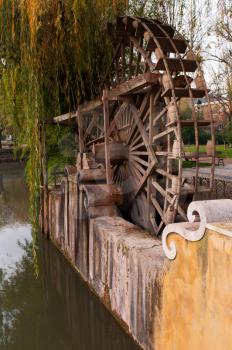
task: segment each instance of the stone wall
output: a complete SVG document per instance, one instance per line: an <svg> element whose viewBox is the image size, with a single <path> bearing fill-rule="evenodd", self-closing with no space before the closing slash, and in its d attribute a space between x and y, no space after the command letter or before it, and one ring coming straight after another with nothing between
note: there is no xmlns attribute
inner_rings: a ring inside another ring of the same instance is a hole
<svg viewBox="0 0 232 350"><path fill-rule="evenodd" d="M196 199L202 199L206 200L211 199L223 199L227 198L228 199L232 199L232 183L231 178L229 179L223 179L216 178L214 181L214 188L213 192L203 193L199 193L196 197ZM204 186L207 188L211 187L210 186L210 179L207 177L200 176L198 180L199 186Z"/></svg>
<svg viewBox="0 0 232 350"><path fill-rule="evenodd" d="M139 228L118 216L101 216L90 219L80 220L80 211L84 210L82 205L83 195L81 186L72 190L71 194L67 192L67 183L59 188L50 192L49 197L50 236L55 243L67 257L73 266L79 271L83 278L125 328L142 347L147 350L195 350L199 349L222 350L232 349L232 311L232 278L230 274L232 266L232 224L219 225L215 224L208 227L203 238L197 242L190 242L175 234L168 235L168 244L172 239L178 248L178 253L175 259L171 261L165 257L160 239L153 237L147 232Z"/></svg>
<svg viewBox="0 0 232 350"><path fill-rule="evenodd" d="M216 169L216 173L213 187L213 191L203 192L199 192L195 195L194 200L200 200L223 199L232 199L232 179L231 175L232 173L232 169L227 166L225 171L223 167ZM198 186L202 186L206 188L210 188L210 177L208 168L200 168L200 171L198 179ZM184 176L186 176L188 184L193 184L195 180L194 181L195 173L195 169L184 169ZM220 171L223 173L220 175Z"/></svg>

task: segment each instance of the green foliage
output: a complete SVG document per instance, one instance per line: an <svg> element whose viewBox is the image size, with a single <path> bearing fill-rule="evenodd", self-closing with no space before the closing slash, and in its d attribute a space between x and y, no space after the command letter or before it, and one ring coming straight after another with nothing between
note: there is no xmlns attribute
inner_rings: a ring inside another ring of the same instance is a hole
<svg viewBox="0 0 232 350"><path fill-rule="evenodd" d="M195 143L195 135L193 126L188 126L190 127L183 127L182 129L182 133L183 141L185 145L190 145ZM211 136L210 131L204 128L199 128L199 143L204 145L204 143L205 145L210 138L211 140ZM189 108L186 109L186 110L181 113L181 119L191 119L192 114L192 110Z"/></svg>
<svg viewBox="0 0 232 350"><path fill-rule="evenodd" d="M48 173L48 184L53 186L54 182L54 176L55 172L62 172L65 166L69 164L74 165L75 163L75 154L76 150L75 139L75 134L67 128L62 130L61 128L56 128L56 133L52 132L54 128L53 126L50 130L47 130L47 134L48 154L49 154L47 167Z"/></svg>
<svg viewBox="0 0 232 350"><path fill-rule="evenodd" d="M79 103L84 99L86 100L98 95L102 80L111 57L112 49L110 41L105 33L107 20L112 20L119 14L125 11L126 1L122 0L94 0L94 7L92 0L0 0L0 74L1 80L0 103L0 113L3 117L10 116L11 122L17 145L26 144L29 151L29 158L27 166L27 171L31 196L31 200L34 204L33 209L33 215L37 211L40 177L40 124L45 121L49 121L56 115L76 109ZM57 158L59 153L56 145L60 135L60 128L47 128L48 140L48 156ZM61 162L70 157L61 154Z"/></svg>
<svg viewBox="0 0 232 350"><path fill-rule="evenodd" d="M188 161L183 161L183 168L194 168L196 165L196 161L186 160ZM211 163L203 162L198 163L199 165L199 167L207 167L211 166Z"/></svg>
<svg viewBox="0 0 232 350"><path fill-rule="evenodd" d="M215 135L215 141L217 145L221 145L225 143L224 131L218 130L216 130Z"/></svg>
<svg viewBox="0 0 232 350"><path fill-rule="evenodd" d="M232 148L225 148L224 145L216 145L216 152L218 152L220 153L220 157L225 158L232 158ZM189 152L192 153L196 152L196 148L195 145L190 145L185 147L185 152ZM206 152L206 145L200 145L199 150L199 152Z"/></svg>
<svg viewBox="0 0 232 350"><path fill-rule="evenodd" d="M224 138L227 143L232 144L232 122L231 122L226 129L223 134L224 134Z"/></svg>

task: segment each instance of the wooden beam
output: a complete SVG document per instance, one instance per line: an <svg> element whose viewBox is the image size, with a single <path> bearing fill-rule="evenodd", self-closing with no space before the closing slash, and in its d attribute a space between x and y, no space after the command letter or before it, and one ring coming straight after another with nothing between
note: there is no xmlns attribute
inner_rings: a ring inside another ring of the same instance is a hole
<svg viewBox="0 0 232 350"><path fill-rule="evenodd" d="M175 53L173 46L169 38L163 37L156 37L156 38L164 52L173 52ZM172 39L172 41L176 47L179 53L185 53L187 46L185 40L181 39ZM147 50L154 51L157 47L157 46L153 39L151 38L148 42L147 46Z"/></svg>
<svg viewBox="0 0 232 350"><path fill-rule="evenodd" d="M170 70L171 71L183 71L183 69L180 60L177 58L165 58L165 59ZM186 72L195 72L195 71L197 68L197 64L195 60L192 60L182 59L183 64ZM162 57L157 63L155 69L158 70L165 70L165 67L164 60Z"/></svg>
<svg viewBox="0 0 232 350"><path fill-rule="evenodd" d="M84 141L83 132L84 134L83 127L83 122L82 118L83 118L82 114L81 109L78 109L77 120L78 125L79 139L79 152L82 154L84 150Z"/></svg>
<svg viewBox="0 0 232 350"><path fill-rule="evenodd" d="M150 95L149 112L149 146L153 148L153 138L154 134L153 121L155 117L156 112L155 108L155 104L157 97L153 94ZM154 229L154 224L155 222L156 235L157 233L157 228L158 228L154 217L153 224L151 220L153 214L153 210L151 201L152 197L151 184L152 179L151 172L147 180L147 203L148 207L147 218L147 224L149 228L151 223ZM153 161L151 157L148 158L149 163L150 165Z"/></svg>
<svg viewBox="0 0 232 350"><path fill-rule="evenodd" d="M155 73L148 72L143 74L142 74L135 77L125 82L120 84L115 88L107 92L108 96L107 94L108 99L111 99L120 96L126 96L126 95L135 93L144 88L150 85L152 85L158 83L158 78L159 80L160 75Z"/></svg>
<svg viewBox="0 0 232 350"><path fill-rule="evenodd" d="M121 96L125 96L125 95L134 93L150 85L157 84L159 79L160 75L155 73L147 72L119 85L115 88L107 92L107 98L110 99L116 98ZM81 111L82 115L87 114L103 106L102 99L98 98L96 99L82 104L78 107ZM75 111L58 116L54 118L54 123L61 123L77 117L77 111Z"/></svg>
<svg viewBox="0 0 232 350"><path fill-rule="evenodd" d="M105 90L103 90L103 107L104 121L104 125L105 145L105 159L106 173L106 177L107 183L108 185L112 183L112 176L110 160L110 152L108 135L109 123L109 101L107 98L107 91Z"/></svg>
<svg viewBox="0 0 232 350"><path fill-rule="evenodd" d="M89 113L102 106L103 104L102 100L99 98L97 98L97 99L89 101L90 102L85 102L81 105L80 105L79 109L80 107L82 114L84 114Z"/></svg>
<svg viewBox="0 0 232 350"><path fill-rule="evenodd" d="M61 123L77 117L77 111L73 112L70 112L53 118L53 119L55 123Z"/></svg>
<svg viewBox="0 0 232 350"><path fill-rule="evenodd" d="M102 101L99 97L98 99L87 102L85 102L79 106L79 110L81 110L82 115L89 113L102 106ZM68 121L72 119L77 118L78 113L77 111L73 111L53 118L54 122L57 123L62 123Z"/></svg>
<svg viewBox="0 0 232 350"><path fill-rule="evenodd" d="M164 131L160 133L155 135L153 138L153 142L158 139L167 135L172 132L174 132L177 130L174 128L169 128Z"/></svg>
<svg viewBox="0 0 232 350"><path fill-rule="evenodd" d="M190 97L190 91L187 87L185 88L175 88L175 96L181 98L186 97ZM193 98L200 98L204 97L206 93L205 90L195 89L196 88L191 88ZM172 97L172 89L167 89L162 93L162 97Z"/></svg>

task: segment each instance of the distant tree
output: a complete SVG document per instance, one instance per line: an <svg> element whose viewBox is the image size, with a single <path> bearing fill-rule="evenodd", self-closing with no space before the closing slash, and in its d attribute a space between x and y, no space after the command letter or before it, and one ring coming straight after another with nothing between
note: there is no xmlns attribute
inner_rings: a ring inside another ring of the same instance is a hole
<svg viewBox="0 0 232 350"><path fill-rule="evenodd" d="M182 130L182 135L183 141L185 145L190 145L195 144L195 135L194 128L191 126L187 127L183 127ZM199 131L199 143L202 144L206 144L208 139L210 139L210 135L209 131L202 128L200 128ZM192 112L191 108L188 107L187 109L182 112L180 117L184 120L187 119L191 119L192 113Z"/></svg>
<svg viewBox="0 0 232 350"><path fill-rule="evenodd" d="M224 138L225 140L228 144L232 144L232 122L230 122L225 130L223 134L224 134Z"/></svg>
<svg viewBox="0 0 232 350"><path fill-rule="evenodd" d="M210 0L203 1L195 0L129 0L129 13L134 15L150 17L151 18L157 18L164 22L172 25L184 36L188 39L191 46L195 48L199 53L202 48L203 37L206 35L208 28L204 20L207 14L210 10Z"/></svg>
<svg viewBox="0 0 232 350"><path fill-rule="evenodd" d="M215 49L214 52L210 52L208 59L216 63L216 67L213 72L213 80L211 88L213 97L220 103L223 108L225 114L230 122L232 119L232 2L229 0L217 0L217 15L214 23L212 29L213 37L216 37Z"/></svg>

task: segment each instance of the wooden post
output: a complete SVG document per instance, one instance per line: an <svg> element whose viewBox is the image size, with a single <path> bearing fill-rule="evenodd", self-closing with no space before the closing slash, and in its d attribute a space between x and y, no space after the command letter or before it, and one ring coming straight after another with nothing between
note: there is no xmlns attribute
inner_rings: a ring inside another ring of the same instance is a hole
<svg viewBox="0 0 232 350"><path fill-rule="evenodd" d="M151 201L151 194L152 196L151 189L151 183L152 179L150 174L147 181L147 202L148 206L147 219L147 227L151 227L151 230L156 230L157 228L155 222L155 217L153 221L151 217L153 209L152 211L152 207L153 208ZM155 103L155 98L154 93L151 93L150 97L149 112L149 146L153 148L154 125L153 127L153 124L155 116L155 106L154 101ZM149 154L149 158L148 161L150 165L153 160L153 157Z"/></svg>
<svg viewBox="0 0 232 350"><path fill-rule="evenodd" d="M83 131L83 122L82 115L80 107L78 108L77 119L78 126L79 140L79 150L81 161L81 170L83 167L83 156L84 148Z"/></svg>
<svg viewBox="0 0 232 350"><path fill-rule="evenodd" d="M76 122L75 129L75 156L76 162L77 164L77 160L79 148L79 136L78 121L78 112L77 110L77 115L75 119L75 124Z"/></svg>
<svg viewBox="0 0 232 350"><path fill-rule="evenodd" d="M3 131L4 129L0 127L0 149L2 149L2 137Z"/></svg>
<svg viewBox="0 0 232 350"><path fill-rule="evenodd" d="M110 161L110 153L108 136L109 124L109 101L107 97L107 90L103 90L103 104L104 122L104 126L105 144L105 160L106 172L106 176L107 184L111 184L112 182L112 177Z"/></svg>

